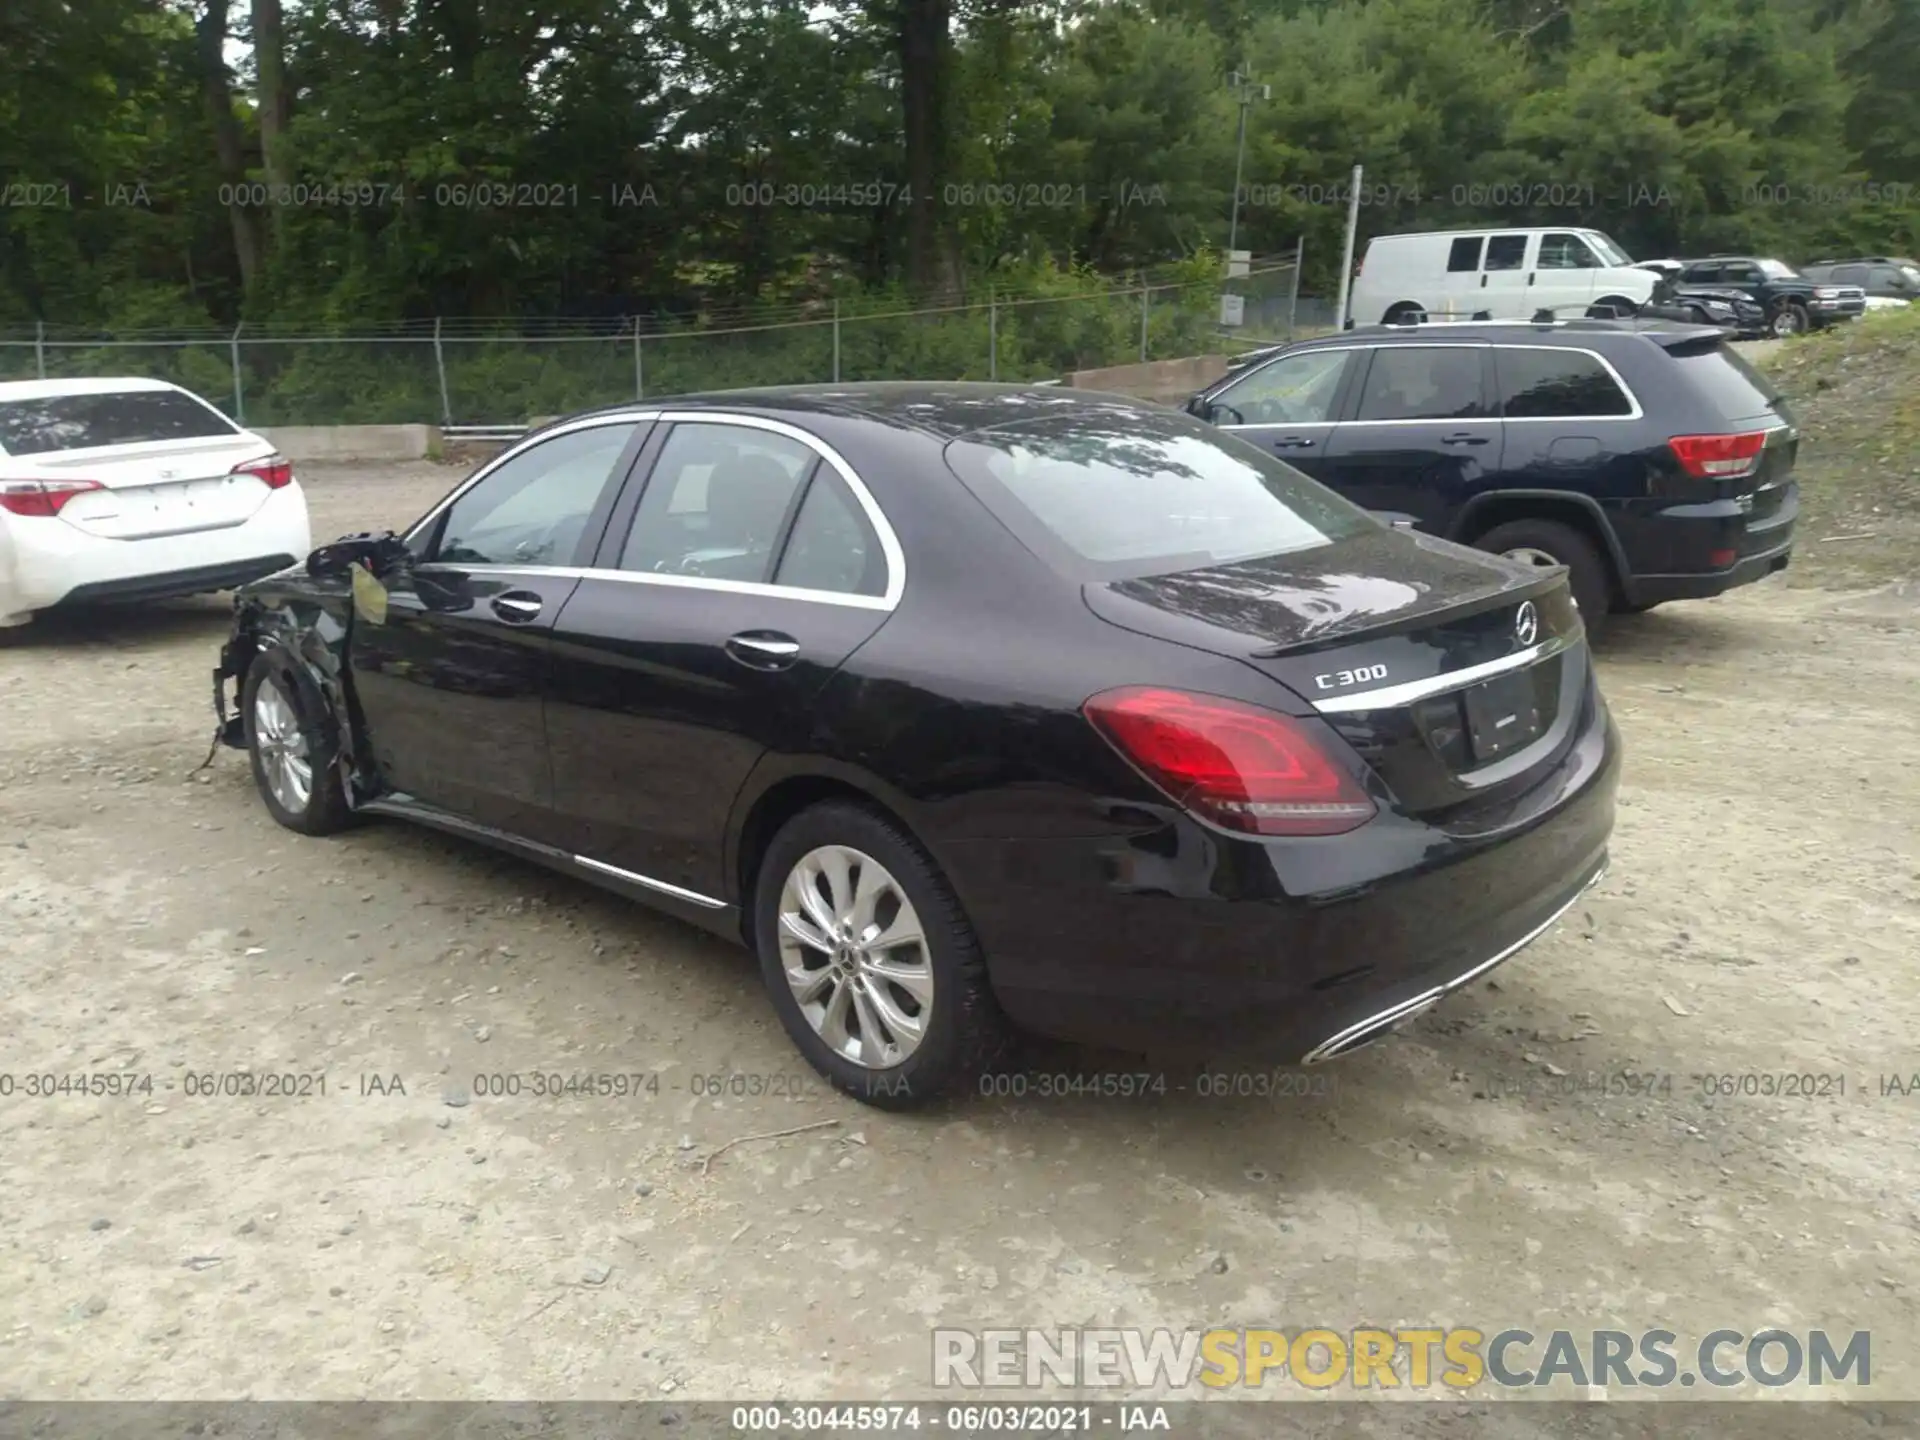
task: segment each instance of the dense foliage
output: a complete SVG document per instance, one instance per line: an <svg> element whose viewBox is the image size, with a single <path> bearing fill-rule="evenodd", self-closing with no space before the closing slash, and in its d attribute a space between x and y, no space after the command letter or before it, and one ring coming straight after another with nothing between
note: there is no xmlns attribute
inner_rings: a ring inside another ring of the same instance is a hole
<svg viewBox="0 0 1920 1440"><path fill-rule="evenodd" d="M1271 88L1249 103L1238 246L1273 255L1305 239L1307 292L1332 292L1351 164L1366 165L1362 233L1492 220L1597 224L1638 255L1750 246L1808 261L1818 252L1914 251L1920 232L1920 0L1025 0L31 0L6 0L0 27L0 325L365 331L376 323L435 316L651 317L649 325L721 319L748 306L899 305L905 295L1083 291L1086 272L1121 273L1215 252L1227 242L1239 106L1234 71ZM1069 351L1127 359L1127 336ZM959 345L976 371L987 340L970 335ZM1014 369L1042 363L1013 341ZM1123 305L1096 324L1124 332Z"/></svg>

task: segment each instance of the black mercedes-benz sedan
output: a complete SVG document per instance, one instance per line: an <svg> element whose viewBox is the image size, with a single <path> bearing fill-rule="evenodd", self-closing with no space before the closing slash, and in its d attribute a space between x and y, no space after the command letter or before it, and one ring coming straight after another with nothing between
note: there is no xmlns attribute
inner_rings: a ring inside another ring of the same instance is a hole
<svg viewBox="0 0 1920 1440"><path fill-rule="evenodd" d="M1385 524L1254 445L1178 412L1099 393L956 383L738 391L582 413L532 433L477 471L402 536L353 536L243 590L214 681L223 741L248 750L264 803L283 826L320 835L372 814L425 822L595 881L751 946L792 1040L824 1077L863 1100L896 1107L975 1085L1015 1028L1137 1052L1317 1063L1375 1040L1541 935L1605 868L1620 751L1564 576Z"/></svg>

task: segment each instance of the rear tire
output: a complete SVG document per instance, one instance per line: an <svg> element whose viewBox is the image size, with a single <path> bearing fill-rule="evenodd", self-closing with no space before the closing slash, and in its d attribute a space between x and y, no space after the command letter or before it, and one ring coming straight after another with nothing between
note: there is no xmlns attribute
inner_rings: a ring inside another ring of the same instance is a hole
<svg viewBox="0 0 1920 1440"><path fill-rule="evenodd" d="M983 954L957 898L936 865L896 822L855 804L829 801L797 814L774 836L758 868L752 901L754 943L773 1005L794 1044L829 1084L866 1103L888 1110L912 1109L938 1098L966 1093L1005 1050L1012 1035L991 991Z"/></svg>
<svg viewBox="0 0 1920 1440"><path fill-rule="evenodd" d="M256 656L249 668L239 701L253 777L266 807L278 823L303 835L322 836L343 830L355 819L346 799L337 764L337 747L331 742L308 694L279 657L267 653Z"/></svg>
<svg viewBox="0 0 1920 1440"><path fill-rule="evenodd" d="M1416 322L1426 314L1424 307L1412 302L1400 302L1390 307L1384 314L1382 323L1390 325Z"/></svg>
<svg viewBox="0 0 1920 1440"><path fill-rule="evenodd" d="M1543 566L1562 564L1569 569L1569 584L1590 639L1602 633L1613 599L1612 579L1604 559L1590 540L1572 527L1555 521L1528 519L1499 525L1474 540L1475 547L1526 563Z"/></svg>
<svg viewBox="0 0 1920 1440"><path fill-rule="evenodd" d="M1602 298L1591 305L1587 313L1588 318L1621 319L1630 318L1637 313L1639 306L1632 300L1623 296L1611 295Z"/></svg>

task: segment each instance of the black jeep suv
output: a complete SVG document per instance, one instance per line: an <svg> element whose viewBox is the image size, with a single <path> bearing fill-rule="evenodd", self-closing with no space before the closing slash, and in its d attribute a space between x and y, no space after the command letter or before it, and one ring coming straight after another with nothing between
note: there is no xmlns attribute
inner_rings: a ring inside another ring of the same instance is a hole
<svg viewBox="0 0 1920 1440"><path fill-rule="evenodd" d="M1669 600L1711 596L1786 567L1799 506L1793 474L1799 430L1783 399L1713 328L1635 319L1622 321L1480 322L1368 327L1279 348L1233 371L1188 401L1188 410L1259 445L1362 505L1425 531L1537 565L1565 565L1589 631L1599 632L1609 611L1642 611Z"/></svg>
<svg viewBox="0 0 1920 1440"><path fill-rule="evenodd" d="M1764 309L1768 334L1782 338L1862 315L1865 308L1865 293L1862 287L1815 282L1780 260L1762 257L1721 256L1683 261L1678 283L1686 287L1705 286L1742 291Z"/></svg>

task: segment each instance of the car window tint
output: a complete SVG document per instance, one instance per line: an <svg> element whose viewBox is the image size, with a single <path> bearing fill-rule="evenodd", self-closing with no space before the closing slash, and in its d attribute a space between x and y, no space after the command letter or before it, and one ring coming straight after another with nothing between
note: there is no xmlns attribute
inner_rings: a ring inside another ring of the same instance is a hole
<svg viewBox="0 0 1920 1440"><path fill-rule="evenodd" d="M1686 281L1694 283L1713 283L1721 277L1722 267L1717 263L1702 263L1688 266L1683 273L1683 277Z"/></svg>
<svg viewBox="0 0 1920 1440"><path fill-rule="evenodd" d="M1333 410L1350 350L1331 350L1302 353L1277 359L1251 373L1213 398L1218 424L1297 424L1324 423L1333 419Z"/></svg>
<svg viewBox="0 0 1920 1440"><path fill-rule="evenodd" d="M1847 285L1865 285L1867 281L1867 269L1863 266L1840 266L1832 269L1828 278L1832 283Z"/></svg>
<svg viewBox="0 0 1920 1440"><path fill-rule="evenodd" d="M1698 353L1676 352L1674 358L1682 384L1691 386L1691 393L1708 402L1728 423L1775 417L1782 396L1765 376L1733 348L1722 345Z"/></svg>
<svg viewBox="0 0 1920 1440"><path fill-rule="evenodd" d="M1525 234L1493 235L1487 242L1484 269L1488 271L1510 271L1523 269L1529 237Z"/></svg>
<svg viewBox="0 0 1920 1440"><path fill-rule="evenodd" d="M886 561L877 536L845 482L828 467L821 466L810 483L775 572L774 583L802 589L878 597L885 593L887 576Z"/></svg>
<svg viewBox="0 0 1920 1440"><path fill-rule="evenodd" d="M235 436L239 431L224 415L193 396L177 390L139 390L0 401L0 452L20 456L114 445Z"/></svg>
<svg viewBox="0 0 1920 1440"><path fill-rule="evenodd" d="M651 473L619 561L622 570L757 583L768 580L777 544L802 484L818 458L812 448L788 436L741 425L702 422L676 424Z"/></svg>
<svg viewBox="0 0 1920 1440"><path fill-rule="evenodd" d="M1450 273L1479 271L1484 237L1480 236L1465 236L1456 238L1451 243L1447 268Z"/></svg>
<svg viewBox="0 0 1920 1440"><path fill-rule="evenodd" d="M1482 391L1480 349L1468 347L1391 346L1375 349L1363 391L1357 418L1361 421L1472 418L1486 414Z"/></svg>
<svg viewBox="0 0 1920 1440"><path fill-rule="evenodd" d="M1600 263L1592 251L1580 237L1565 233L1550 233L1542 237L1537 268L1560 270L1598 268Z"/></svg>
<svg viewBox="0 0 1920 1440"><path fill-rule="evenodd" d="M1499 349L1494 356L1506 418L1582 418L1631 415L1633 407L1628 397L1597 357L1572 350Z"/></svg>
<svg viewBox="0 0 1920 1440"><path fill-rule="evenodd" d="M1179 414L1156 416L1090 413L997 426L953 440L946 451L949 465L972 492L1027 548L1075 578L1104 579L1162 574L1317 547L1378 527L1368 514L1258 446Z"/></svg>
<svg viewBox="0 0 1920 1440"><path fill-rule="evenodd" d="M614 466L637 427L629 422L595 426L558 435L511 457L479 481L449 507L432 560L448 564L565 565L572 563L594 508L613 475Z"/></svg>

